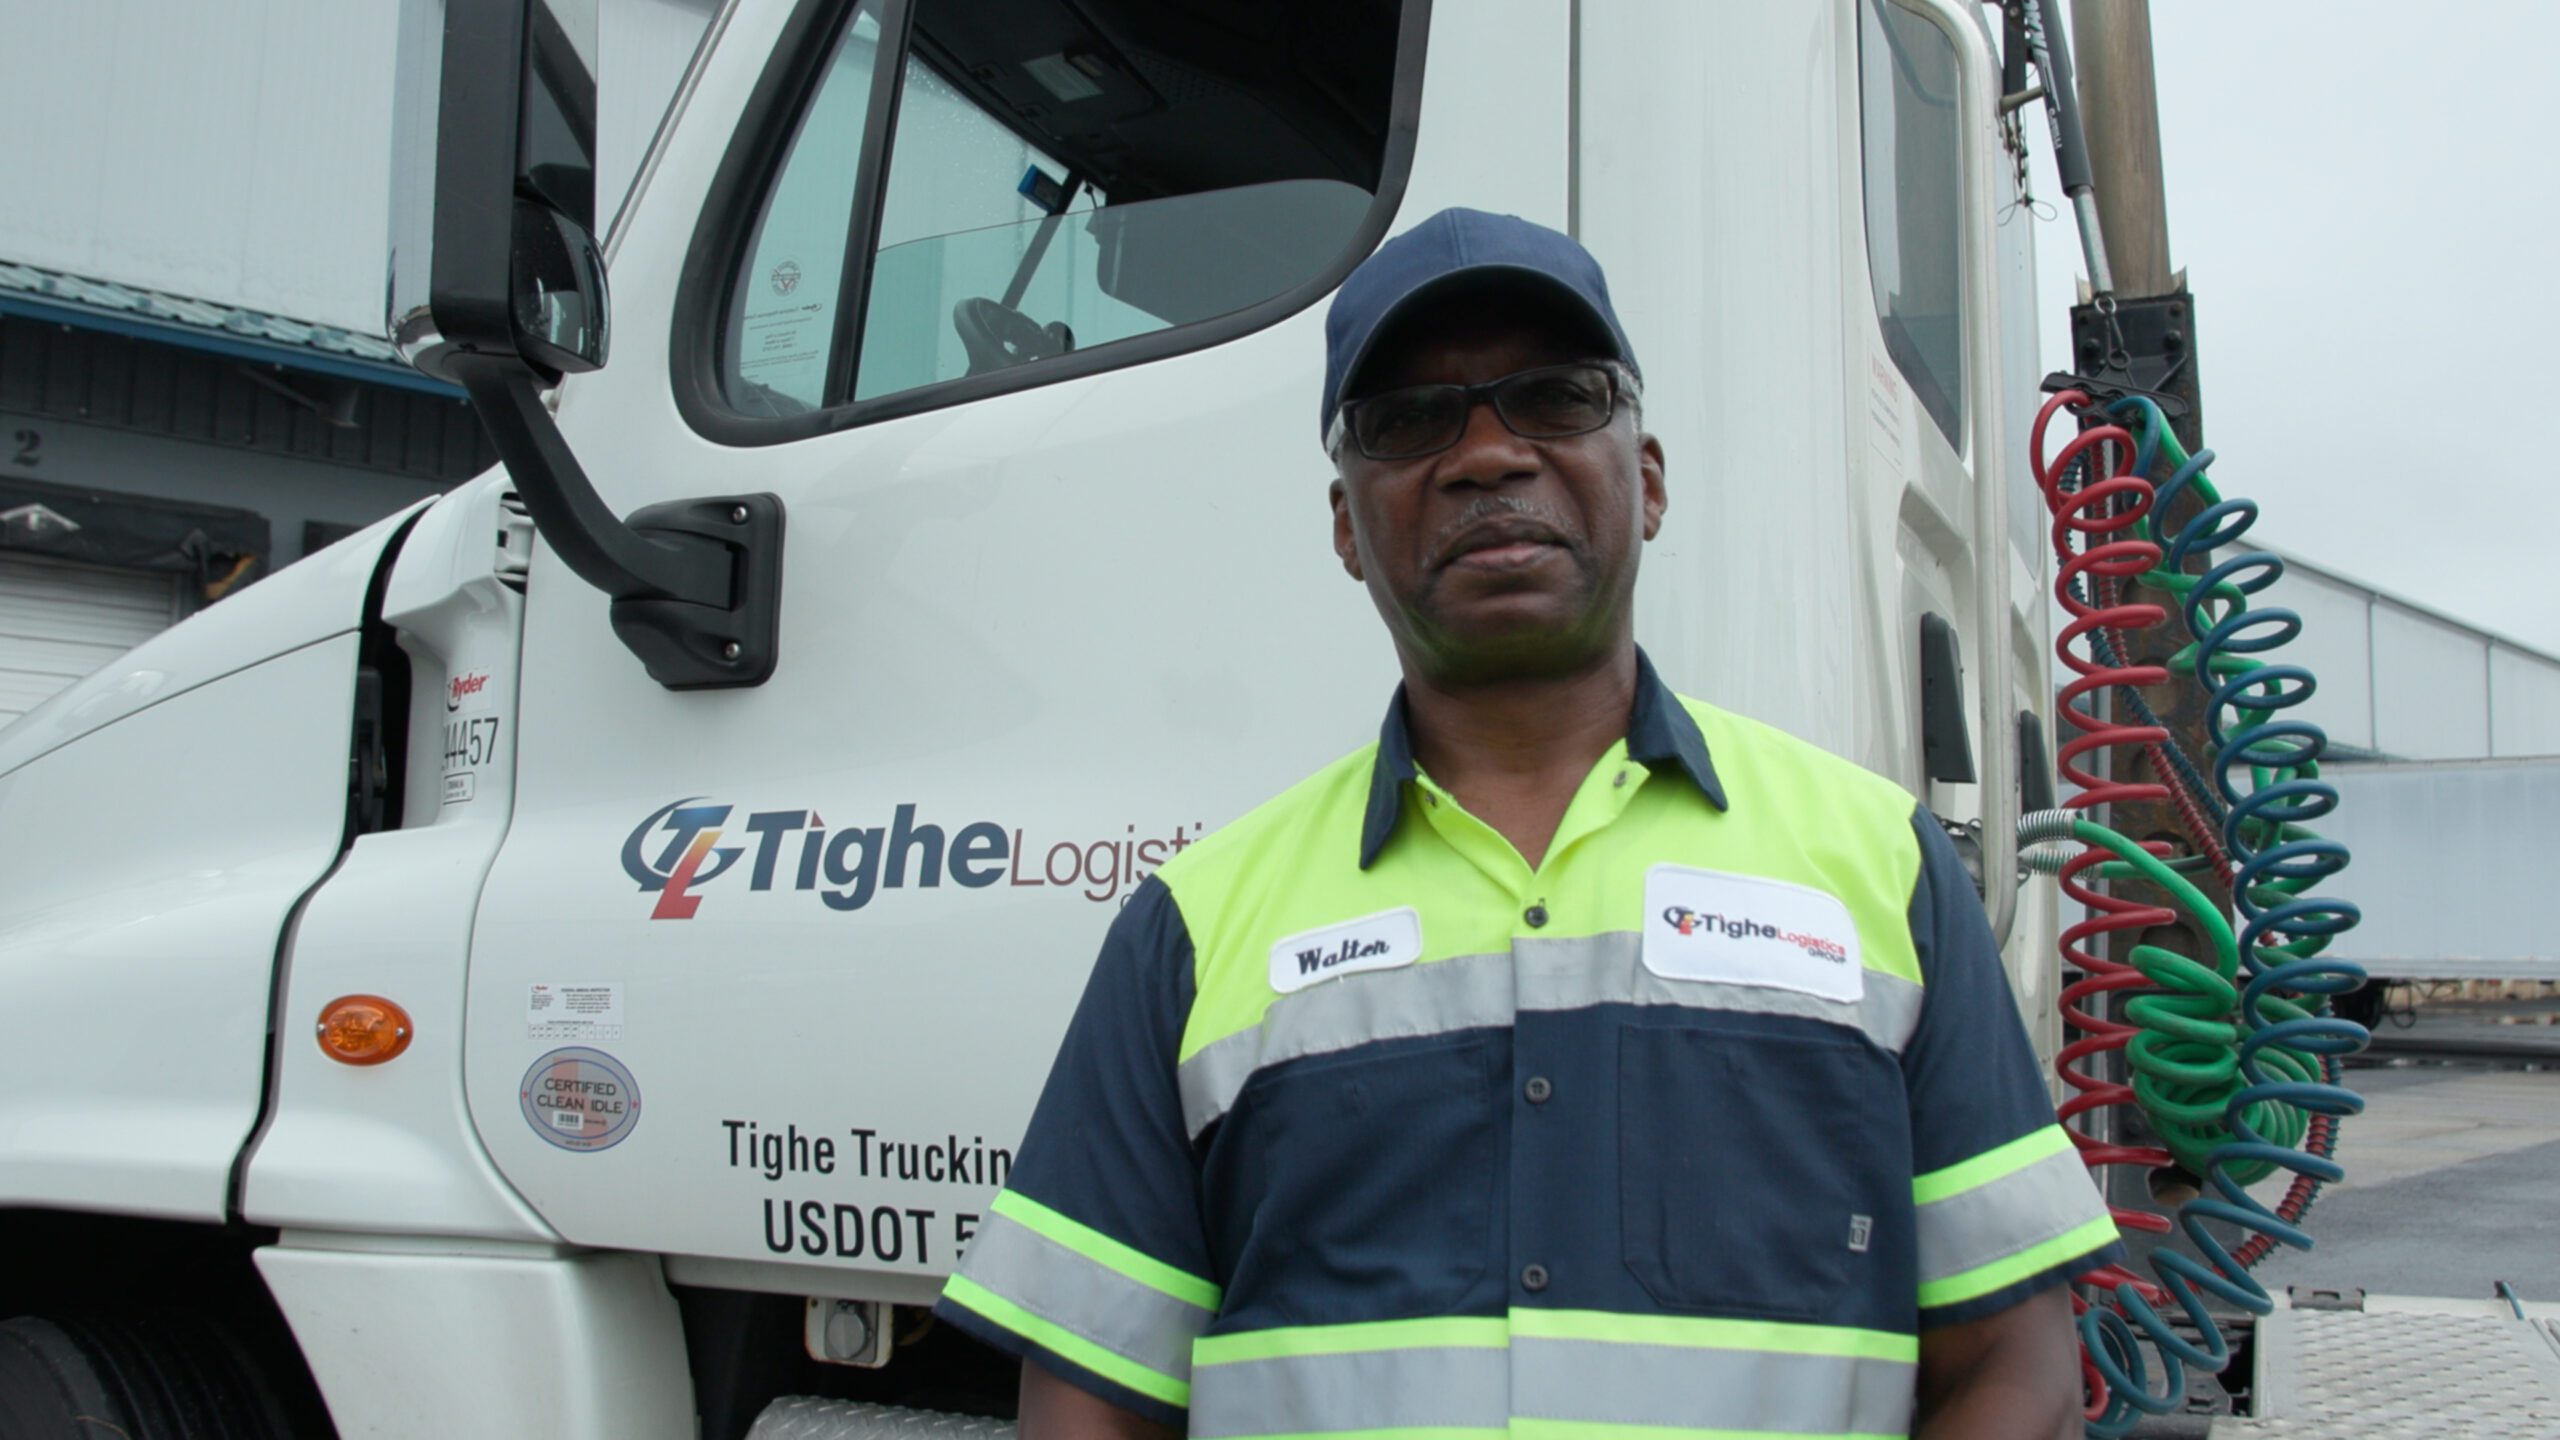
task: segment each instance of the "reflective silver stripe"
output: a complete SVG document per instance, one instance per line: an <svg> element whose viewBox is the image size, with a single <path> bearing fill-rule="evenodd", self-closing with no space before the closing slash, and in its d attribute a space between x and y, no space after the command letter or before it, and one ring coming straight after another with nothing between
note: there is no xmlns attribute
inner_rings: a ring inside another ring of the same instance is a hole
<svg viewBox="0 0 2560 1440"><path fill-rule="evenodd" d="M1864 998L1852 1003L1780 988L1664 978L1643 967L1641 955L1642 937L1630 931L1567 939L1522 939L1518 944L1519 1009L1543 1011L1570 1010L1605 1003L1663 1005L1802 1017L1861 1031L1882 1049L1898 1055L1918 1023L1923 993L1918 983L1870 969L1863 973Z"/></svg>
<svg viewBox="0 0 2560 1440"><path fill-rule="evenodd" d="M1261 1068L1372 1042L1510 1024L1512 1019L1512 955L1503 952L1456 958L1330 980L1276 999L1267 1009L1261 1025L1214 1041L1178 1065L1177 1079L1189 1132L1194 1137L1226 1112L1251 1076Z"/></svg>
<svg viewBox="0 0 2560 1440"><path fill-rule="evenodd" d="M2057 1236L2106 1213L2105 1206L2075 1146L2058 1151L1998 1179L1916 1208L1918 1277L1923 1284L1966 1273Z"/></svg>
<svg viewBox="0 0 2560 1440"><path fill-rule="evenodd" d="M1522 1418L1759 1433L1893 1435L1907 1434L1914 1406L1915 1364L1883 1359L1583 1340L1515 1338L1512 1343L1512 1385Z"/></svg>
<svg viewBox="0 0 2560 1440"><path fill-rule="evenodd" d="M970 1241L962 1273L989 1291L1096 1344L1163 1375L1180 1381L1190 1374L1192 1343L1213 1319L1211 1311L1166 1294L1096 1262L1001 1213L987 1213Z"/></svg>
<svg viewBox="0 0 2560 1440"><path fill-rule="evenodd" d="M1195 1372L1188 1421L1192 1437L1239 1437L1402 1427L1506 1429L1510 1419L1508 1353L1496 1347L1397 1349L1259 1359L1204 1365Z"/></svg>
<svg viewBox="0 0 2560 1440"><path fill-rule="evenodd" d="M1640 934L1617 932L1587 937L1519 940L1514 951L1460 957L1332 980L1273 1000L1260 1026L1212 1042L1177 1067L1187 1130L1195 1137L1226 1113L1255 1071L1269 1066L1378 1041L1511 1024L1517 1011L1564 1011L1606 1004L1660 1005L1802 1017L1858 1030L1888 1053L1899 1054L1918 1023L1923 993L1919 984L1875 970L1865 971L1863 999L1852 1003L1771 987L1665 979L1642 966Z"/></svg>
<svg viewBox="0 0 2560 1440"><path fill-rule="evenodd" d="M1913 1411L1916 1365L1906 1361L1828 1355L1514 1336L1510 1348L1414 1348L1258 1359L1200 1366L1193 1378L1189 1433L1207 1440L1415 1427L1504 1429L1515 1410L1520 1418L1758 1433L1819 1435L1907 1433Z"/></svg>

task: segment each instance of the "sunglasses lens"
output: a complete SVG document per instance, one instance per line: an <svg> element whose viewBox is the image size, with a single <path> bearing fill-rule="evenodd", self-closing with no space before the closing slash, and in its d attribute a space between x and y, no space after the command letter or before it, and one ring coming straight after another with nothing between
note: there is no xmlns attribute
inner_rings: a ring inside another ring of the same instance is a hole
<svg viewBox="0 0 2560 1440"><path fill-rule="evenodd" d="M1354 428L1362 452L1374 459L1401 459L1430 453L1453 443L1463 426L1466 398L1462 391L1449 386L1425 386L1383 394L1363 403L1354 416Z"/></svg>
<svg viewBox="0 0 2560 1440"><path fill-rule="evenodd" d="M1495 398L1504 419L1515 433L1533 437L1561 437L1586 433L1607 424L1612 410L1612 393L1606 371L1590 366L1565 366L1527 372L1507 378L1496 389Z"/></svg>

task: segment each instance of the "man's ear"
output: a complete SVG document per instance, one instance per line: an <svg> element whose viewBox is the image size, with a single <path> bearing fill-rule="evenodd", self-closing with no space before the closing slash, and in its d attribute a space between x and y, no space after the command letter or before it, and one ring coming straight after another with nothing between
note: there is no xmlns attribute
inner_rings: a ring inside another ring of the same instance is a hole
<svg viewBox="0 0 2560 1440"><path fill-rule="evenodd" d="M1346 573L1353 579L1365 583L1365 575L1360 562L1344 481L1337 477L1329 486L1328 494L1333 517L1333 541L1335 552Z"/></svg>
<svg viewBox="0 0 2560 1440"><path fill-rule="evenodd" d="M1648 433L1640 436L1639 452L1643 538L1649 542L1658 533L1667 505L1667 491L1665 483L1665 460L1663 448L1657 437Z"/></svg>

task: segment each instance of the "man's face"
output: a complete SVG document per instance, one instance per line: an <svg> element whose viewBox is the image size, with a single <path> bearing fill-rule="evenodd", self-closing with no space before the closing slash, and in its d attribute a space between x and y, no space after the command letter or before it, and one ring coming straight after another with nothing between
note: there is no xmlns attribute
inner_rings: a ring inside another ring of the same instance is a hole
<svg viewBox="0 0 2560 1440"><path fill-rule="evenodd" d="M1641 544L1656 535L1665 506L1662 450L1653 436L1638 434L1631 405L1622 400L1606 427L1580 436L1535 440L1510 433L1488 401L1478 400L1456 445L1438 453L1402 461L1370 461L1346 436L1331 491L1335 549L1349 575L1365 583L1404 660L1419 673L1452 684L1569 674L1604 658L1631 633L1632 594ZM1434 306L1404 318L1361 372L1360 396L1423 384L1477 384L1533 368L1590 359L1564 328L1480 301L1462 308Z"/></svg>

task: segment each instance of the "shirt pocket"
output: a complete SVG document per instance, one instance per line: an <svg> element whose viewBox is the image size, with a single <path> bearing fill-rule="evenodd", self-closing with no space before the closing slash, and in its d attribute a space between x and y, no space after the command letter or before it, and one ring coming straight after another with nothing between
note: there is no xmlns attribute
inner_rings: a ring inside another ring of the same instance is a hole
<svg viewBox="0 0 2560 1440"><path fill-rule="evenodd" d="M1233 1135L1250 1154L1244 1204L1251 1222L1229 1295L1253 1295L1303 1323L1368 1315L1451 1313L1488 1273L1502 1113L1495 1106L1492 1043L1478 1036L1395 1041L1288 1064L1254 1077L1240 1098Z"/></svg>
<svg viewBox="0 0 2560 1440"><path fill-rule="evenodd" d="M1885 1202L1866 1156L1878 1103L1864 1043L1854 1038L1716 1028L1627 1025L1621 1029L1619 1092L1621 1239L1624 1265L1664 1309L1776 1319L1816 1319L1831 1313L1868 1249Z"/></svg>

